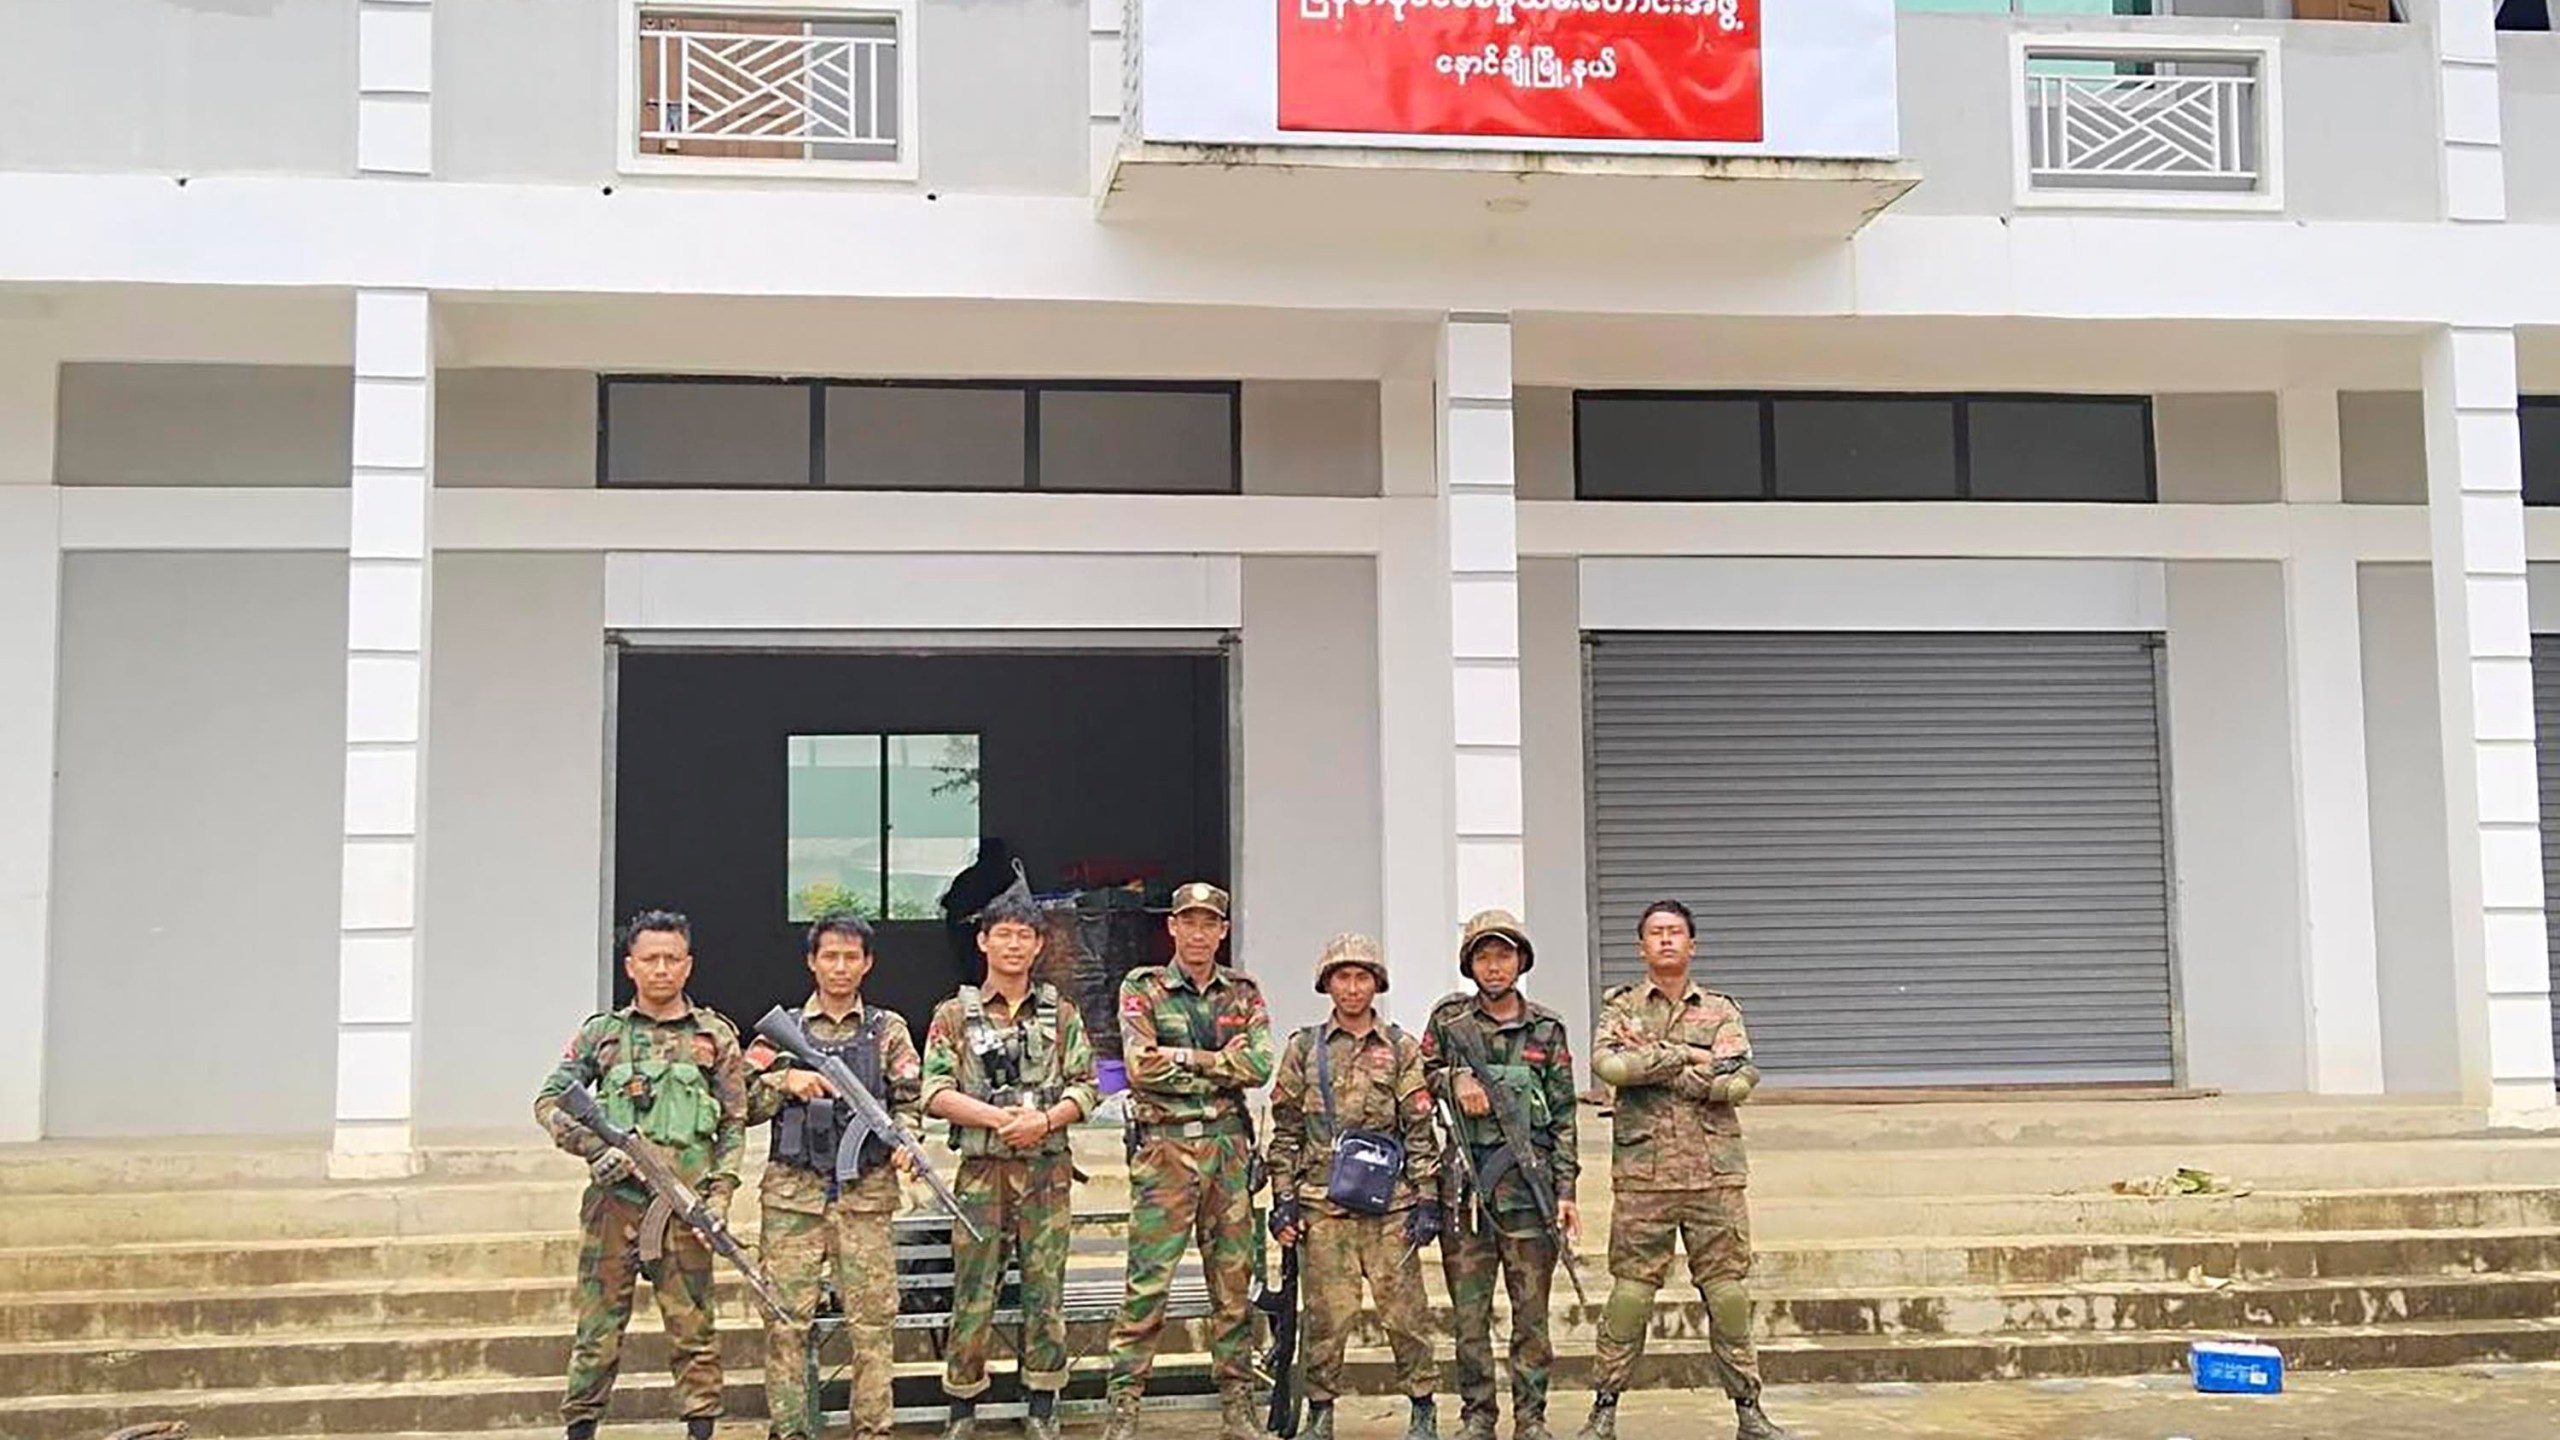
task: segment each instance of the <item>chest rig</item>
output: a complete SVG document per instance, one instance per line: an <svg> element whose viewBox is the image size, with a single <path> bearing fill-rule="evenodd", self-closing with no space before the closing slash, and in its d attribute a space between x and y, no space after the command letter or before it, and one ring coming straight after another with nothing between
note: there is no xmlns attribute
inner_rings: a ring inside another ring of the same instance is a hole
<svg viewBox="0 0 2560 1440"><path fill-rule="evenodd" d="M771 1125L770 1162L830 1176L834 1175L838 1147L850 1119L850 1108L840 1100L828 1098L815 1101L786 1100ZM816 1047L843 1063L873 1096L884 1095L880 1038L890 1012L867 1006L861 1026L854 1034L837 1041L818 1041ZM890 1146L875 1137L863 1146L861 1168L866 1175L890 1157Z"/></svg>
<svg viewBox="0 0 2560 1440"><path fill-rule="evenodd" d="M1014 1025L998 1025L987 1013L981 988L964 985L959 993L962 1009L962 1069L960 1088L971 1097L1000 1108L1046 1108L1056 1103L1063 1091L1063 1014L1058 993L1046 983L1036 985ZM962 1154L1017 1154L993 1141L993 1132L981 1128L953 1126L952 1140ZM1035 1153L1067 1149L1066 1132L1057 1130Z"/></svg>

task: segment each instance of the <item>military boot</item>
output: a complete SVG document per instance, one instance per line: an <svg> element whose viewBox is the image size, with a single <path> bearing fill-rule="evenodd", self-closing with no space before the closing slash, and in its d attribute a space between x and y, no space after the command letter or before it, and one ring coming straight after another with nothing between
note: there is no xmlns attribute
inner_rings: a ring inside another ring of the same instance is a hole
<svg viewBox="0 0 2560 1440"><path fill-rule="evenodd" d="M1137 1433L1140 1402L1137 1397L1114 1397L1110 1403L1110 1412L1099 1440L1137 1440Z"/></svg>
<svg viewBox="0 0 2560 1440"><path fill-rule="evenodd" d="M1264 1440L1264 1417L1258 1412L1250 1390L1240 1387L1222 1390L1220 1440Z"/></svg>
<svg viewBox="0 0 2560 1440"><path fill-rule="evenodd" d="M1552 1435L1543 1415L1535 1416L1515 1416L1513 1431L1513 1440L1552 1440Z"/></svg>
<svg viewBox="0 0 2560 1440"><path fill-rule="evenodd" d="M597 1425L595 1421L584 1420L570 1423L565 1428L565 1440L595 1440Z"/></svg>
<svg viewBox="0 0 2560 1440"><path fill-rule="evenodd" d="M943 1434L943 1440L974 1440L976 1412L975 1400L954 1400L949 1403L947 1424Z"/></svg>
<svg viewBox="0 0 2560 1440"><path fill-rule="evenodd" d="M1432 1396L1410 1396L1408 1426L1403 1440L1440 1440L1435 1401Z"/></svg>
<svg viewBox="0 0 2560 1440"><path fill-rule="evenodd" d="M1332 1401L1310 1401L1308 1423L1300 1432L1301 1440L1335 1440L1335 1407Z"/></svg>
<svg viewBox="0 0 2560 1440"><path fill-rule="evenodd" d="M1464 1413L1458 1440L1496 1440L1497 1413L1490 1410Z"/></svg>
<svg viewBox="0 0 2560 1440"><path fill-rule="evenodd" d="M1036 1390L1030 1393L1024 1425L1024 1440L1060 1440L1060 1428L1056 1413L1057 1392Z"/></svg>
<svg viewBox="0 0 2560 1440"><path fill-rule="evenodd" d="M716 1426L716 1419L709 1417L688 1417L685 1422L688 1440L712 1440Z"/></svg>
<svg viewBox="0 0 2560 1440"><path fill-rule="evenodd" d="M1790 1433L1781 1428L1766 1415L1756 1398L1735 1401L1737 1420L1736 1440L1791 1440Z"/></svg>
<svg viewBox="0 0 2560 1440"><path fill-rule="evenodd" d="M1600 1391L1595 1394L1590 1414L1578 1433L1577 1440L1616 1440L1616 1425L1618 1397L1614 1392Z"/></svg>

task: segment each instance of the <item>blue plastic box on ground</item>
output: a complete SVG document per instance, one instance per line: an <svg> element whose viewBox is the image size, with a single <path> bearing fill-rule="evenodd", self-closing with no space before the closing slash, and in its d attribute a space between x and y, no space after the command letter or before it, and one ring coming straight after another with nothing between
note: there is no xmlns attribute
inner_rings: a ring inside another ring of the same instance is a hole
<svg viewBox="0 0 2560 1440"><path fill-rule="evenodd" d="M2191 1342L2189 1355L2195 1388L2199 1392L2233 1394L2281 1394L2284 1383L2284 1362L2281 1353L2272 1346L2245 1342L2208 1340Z"/></svg>

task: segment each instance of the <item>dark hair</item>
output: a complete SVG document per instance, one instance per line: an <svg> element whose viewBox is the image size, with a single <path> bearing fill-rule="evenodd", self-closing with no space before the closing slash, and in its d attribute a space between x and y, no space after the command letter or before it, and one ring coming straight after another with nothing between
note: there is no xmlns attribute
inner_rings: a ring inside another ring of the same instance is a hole
<svg viewBox="0 0 2560 1440"><path fill-rule="evenodd" d="M1694 939L1697 933L1695 918L1690 909L1680 901L1666 898L1652 902L1639 917L1637 934L1641 936L1646 925L1656 914L1670 914L1678 916L1683 922L1689 936Z"/></svg>
<svg viewBox="0 0 2560 1440"><path fill-rule="evenodd" d="M874 934L872 925L859 914L849 910L835 910L820 914L808 929L805 938L805 955L814 958L827 936L834 935L857 941L867 955L871 951Z"/></svg>
<svg viewBox="0 0 2560 1440"><path fill-rule="evenodd" d="M1010 891L987 903L976 918L977 933L983 935L1000 923L1021 923L1037 930L1042 926L1042 912L1034 902L1020 894Z"/></svg>
<svg viewBox="0 0 2560 1440"><path fill-rule="evenodd" d="M654 932L673 933L679 936L690 946L691 928L689 919L683 913L662 909L645 909L634 914L624 927L620 939L620 951L628 957L641 934Z"/></svg>

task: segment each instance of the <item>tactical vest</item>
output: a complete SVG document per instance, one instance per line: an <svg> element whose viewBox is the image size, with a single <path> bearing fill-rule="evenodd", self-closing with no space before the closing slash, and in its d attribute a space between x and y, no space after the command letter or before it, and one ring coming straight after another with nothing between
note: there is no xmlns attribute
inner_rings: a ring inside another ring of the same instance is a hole
<svg viewBox="0 0 2560 1440"><path fill-rule="evenodd" d="M959 992L963 1021L956 1076L958 1089L976 1100L1008 1109L1026 1105L1042 1109L1055 1104L1064 1089L1064 1017L1061 999L1051 984L1035 984L1028 1007L1011 1027L996 1024L987 1013L981 987L964 985ZM1004 1146L988 1128L953 1124L949 1142L963 1157L1063 1153L1071 1147L1066 1129L1055 1129L1028 1153Z"/></svg>
<svg viewBox="0 0 2560 1440"><path fill-rule="evenodd" d="M721 1108L706 1071L690 1059L669 1059L650 1054L633 1017L625 1016L619 1034L605 1042L614 1046L614 1058L601 1072L599 1101L606 1117L621 1128L633 1130L672 1154L681 1169L696 1170L708 1163L711 1144L721 1123Z"/></svg>
<svg viewBox="0 0 2560 1440"><path fill-rule="evenodd" d="M786 1100L770 1126L769 1162L833 1177L839 1144L853 1117L850 1105L830 1097L816 1101ZM871 1095L884 1098L880 1035L889 1012L877 1007L866 1007L862 1026L855 1034L835 1042L814 1041L819 1050L843 1063ZM890 1158L891 1148L885 1140L875 1136L866 1139L861 1150L861 1170L867 1175Z"/></svg>

